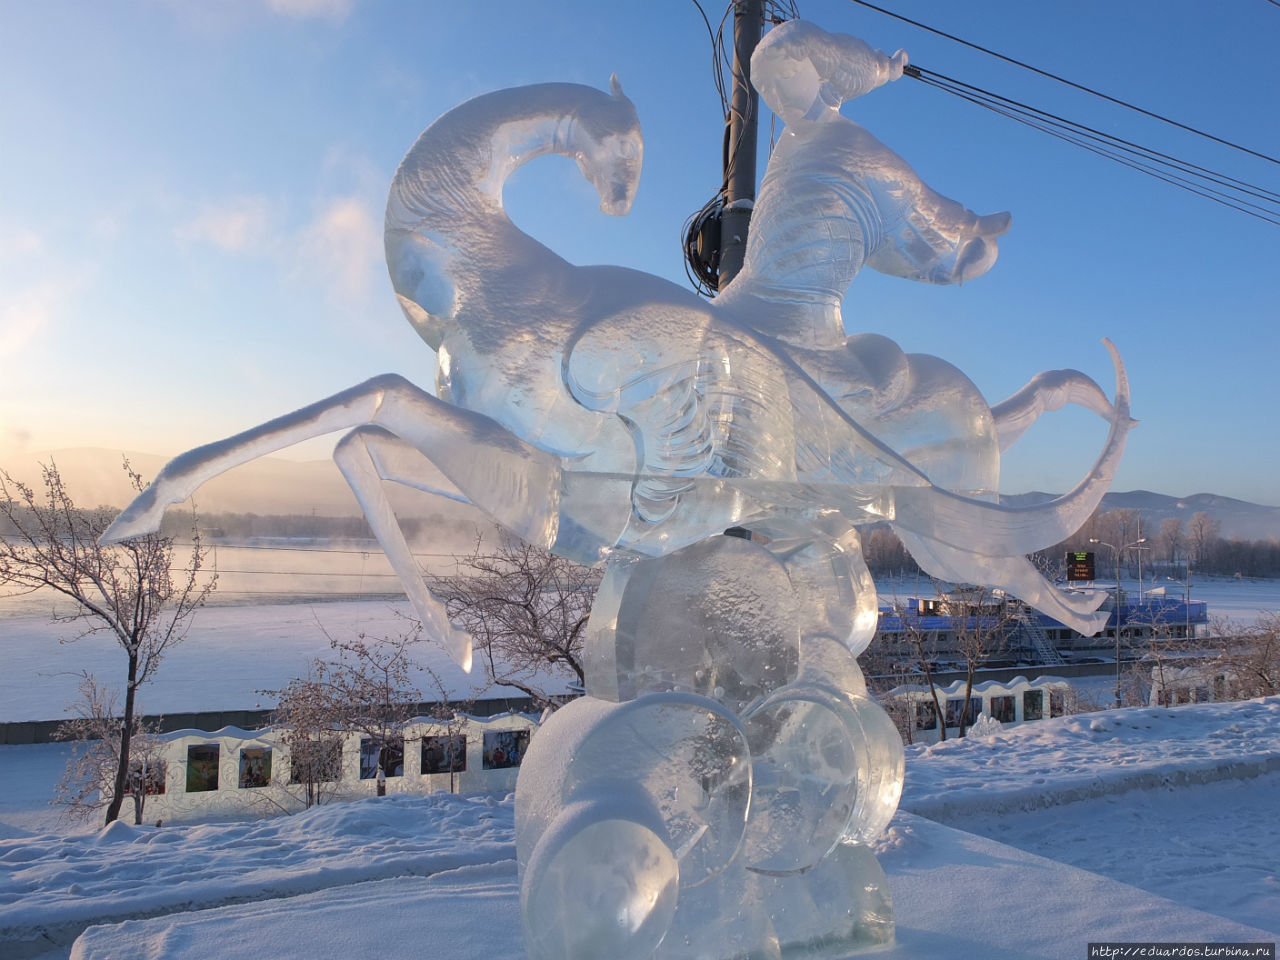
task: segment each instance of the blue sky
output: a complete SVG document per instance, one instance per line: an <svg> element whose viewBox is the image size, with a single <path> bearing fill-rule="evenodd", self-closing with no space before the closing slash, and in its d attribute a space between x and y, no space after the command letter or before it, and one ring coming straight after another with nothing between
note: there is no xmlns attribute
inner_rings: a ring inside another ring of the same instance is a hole
<svg viewBox="0 0 1280 960"><path fill-rule="evenodd" d="M615 70L639 112L646 139L645 175L631 216L607 218L571 162L552 158L524 168L507 188L508 209L523 228L575 263L616 262L685 282L678 241L682 222L718 185L721 130L706 31L692 2L437 3L345 0L148 0L95 3L0 4L0 466L27 452L85 446L172 454L252 425L387 370L428 386L434 360L395 307L380 255L385 189L400 158L427 123L458 102L489 89L555 79L605 86ZM1206 491L1280 505L1280 336L1275 292L1280 228L1223 209L904 78L844 108L909 160L932 187L981 213L1012 210L1014 223L992 272L963 287L930 287L863 272L844 301L847 330L878 332L957 364L994 403L1044 368L1079 367L1111 389L1103 335L1116 340L1131 373L1136 429L1114 487L1183 495ZM986 0L950 4L883 0L897 11L1273 156L1280 156L1280 8L1263 0L1038 3ZM903 46L913 62L1277 190L1280 167L1207 145L844 1L799 0L802 15L828 29L852 33L889 52ZM1065 490L1087 470L1106 432L1093 415L1071 412L1048 416L1005 460L1004 490ZM323 457L331 443L298 450L301 457Z"/></svg>

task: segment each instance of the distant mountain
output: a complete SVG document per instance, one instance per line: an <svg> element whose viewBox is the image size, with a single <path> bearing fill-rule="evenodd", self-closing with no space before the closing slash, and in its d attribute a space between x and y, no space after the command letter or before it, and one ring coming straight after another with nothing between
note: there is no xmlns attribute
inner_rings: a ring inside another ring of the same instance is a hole
<svg viewBox="0 0 1280 960"><path fill-rule="evenodd" d="M1162 519L1176 517L1186 522L1196 513L1204 512L1218 522L1221 537L1251 540L1265 540L1280 537L1280 507L1272 507L1207 493L1200 493L1182 498L1141 490L1126 492L1114 492L1104 495L1102 510L1125 509L1138 509L1144 521L1150 524L1150 531L1154 535ZM1037 491L1031 493L1001 496L1003 504L1028 505L1051 499L1055 495Z"/></svg>
<svg viewBox="0 0 1280 960"><path fill-rule="evenodd" d="M294 461L269 457L250 462L208 482L194 497L202 515L224 512L281 515L358 516L361 509L332 461ZM1207 493L1177 497L1141 490L1109 493L1103 499L1103 509L1138 509L1154 535L1161 519L1175 516L1187 522L1196 512L1205 512L1218 521L1222 537L1254 540L1280 538L1280 509ZM120 466L121 452L95 448L76 448L27 454L22 462L0 464L15 476L35 485L39 482L38 463L54 458L77 502L88 505L107 504L122 507L133 498ZM472 527L475 518L461 513L446 503L392 487L390 493L399 510L411 515L440 515L443 527L453 527L459 536ZM169 458L152 454L129 453L131 463L146 479L154 476ZM1038 491L1002 496L1002 503L1028 505L1051 499L1056 495Z"/></svg>
<svg viewBox="0 0 1280 960"><path fill-rule="evenodd" d="M255 460L211 480L199 489L194 499L201 513L244 513L293 515L314 513L326 516L359 516L359 505L332 461L292 461L269 457ZM0 462L0 466L25 482L37 487L40 481L39 464L54 460L76 503L87 506L108 505L123 508L135 496L121 468L121 451L96 448L72 448L26 454L20 462ZM133 468L150 481L168 461L168 457L147 453L125 452Z"/></svg>
<svg viewBox="0 0 1280 960"><path fill-rule="evenodd" d="M202 518L222 513L286 516L361 517L361 508L333 461L294 461L268 457L249 462L209 481L199 489L193 499ZM0 461L0 466L16 478L40 489L40 463L54 461L74 501L83 506L107 505L123 509L135 496L121 467L121 451L93 448L71 448L45 452L32 452L17 460ZM418 521L412 527L430 532L419 537L440 552L464 554L474 548L477 531L488 532L492 525L474 508L389 483L387 493L401 519ZM132 452L126 454L132 467L148 480L154 477L170 458L158 455Z"/></svg>

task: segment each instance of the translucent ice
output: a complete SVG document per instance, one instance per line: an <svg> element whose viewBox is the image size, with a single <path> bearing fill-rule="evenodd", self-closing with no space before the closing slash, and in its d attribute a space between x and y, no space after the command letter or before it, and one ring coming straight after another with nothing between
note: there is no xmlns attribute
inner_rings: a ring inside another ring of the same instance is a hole
<svg viewBox="0 0 1280 960"><path fill-rule="evenodd" d="M644 154L636 112L615 78L608 93L575 84L544 84L483 94L432 123L405 157L391 185L384 231L388 266L401 309L436 357L435 395L389 374L173 460L108 531L115 540L157 528L164 510L220 471L316 435L346 430L334 454L422 620L469 667L470 641L426 588L384 489L387 482L473 504L513 534L581 562L608 564L587 630L587 695L558 711L532 741L516 793L522 917L531 958L711 958L839 955L892 938L892 914L886 881L867 846L893 815L902 785L902 745L889 719L868 695L856 659L876 630L876 590L861 554L860 527L889 523L924 569L942 578L998 586L1088 634L1106 621L1095 605L1058 591L1024 557L1071 534L1096 507L1113 478L1130 426L1127 380L1115 349L1115 400L1076 370L1047 371L994 407L959 370L940 358L908 353L875 332L846 335L841 310L846 289L863 267L933 284L974 280L993 266L1009 214L979 215L930 189L903 159L839 111L843 103L899 77L907 60L796 20L774 28L758 46L751 68L762 97L786 125L758 193L743 271L711 304L660 278L620 267L570 265L510 222L502 206L503 183L518 166L551 152L574 158L610 215L628 212ZM1020 510L998 503L1000 455L1044 413L1069 403L1087 406L1111 425L1095 466L1068 495Z"/></svg>

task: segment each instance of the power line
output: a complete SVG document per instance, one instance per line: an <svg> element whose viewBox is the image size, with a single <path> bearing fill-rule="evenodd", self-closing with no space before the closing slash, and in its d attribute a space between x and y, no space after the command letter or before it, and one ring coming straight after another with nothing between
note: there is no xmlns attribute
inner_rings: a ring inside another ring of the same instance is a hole
<svg viewBox="0 0 1280 960"><path fill-rule="evenodd" d="M713 45L715 41L715 35L704 9L698 0L692 0L693 3L703 20Z"/></svg>
<svg viewBox="0 0 1280 960"><path fill-rule="evenodd" d="M1035 114L1072 128L1096 138L1108 140L1130 152L1138 151L1147 156L1161 160L1190 172L1194 171L1224 186L1233 185L1242 192L1263 199L1280 200L1280 193L1186 161L1182 161L1172 156L1062 117L931 70L911 64L904 69L904 73L916 79L941 80L948 84L1003 103L1022 111ZM933 84L946 90L945 84Z"/></svg>
<svg viewBox="0 0 1280 960"><path fill-rule="evenodd" d="M721 221L729 207L730 186L737 171L737 163L744 136L751 127L750 120L733 107L730 96L733 61L725 29L732 21L736 6L734 0L727 4L717 27L713 29L710 21L698 0L693 0L704 20L711 40L713 77L720 103L724 126L722 141L722 181L713 196L700 208L688 217L681 228L681 242L684 253L686 275L697 293L708 298L714 297L719 287L721 270L720 258L722 241ZM766 0L762 5L764 21L775 25L800 16L795 0Z"/></svg>
<svg viewBox="0 0 1280 960"><path fill-rule="evenodd" d="M1267 222L1280 225L1280 194L1151 149L940 74L913 65L907 67L904 73L927 84L997 113L1200 196ZM1264 203L1255 203L1249 196Z"/></svg>
<svg viewBox="0 0 1280 960"><path fill-rule="evenodd" d="M707 15L699 0L692 0L705 24L711 44L713 77L720 101L722 115L728 116L728 100L727 89L724 78L724 71L727 67L725 60L727 56L724 45L723 34L725 19L728 13L722 18L718 29L713 28Z"/></svg>
<svg viewBox="0 0 1280 960"><path fill-rule="evenodd" d="M1280 166L1280 160L1161 115L1024 62L893 12L863 0L849 0L867 8L1024 69L1125 108L1228 147ZM1269 0L1279 6L1280 0Z"/></svg>
<svg viewBox="0 0 1280 960"><path fill-rule="evenodd" d="M201 545L210 549L235 550L262 550L286 552L362 555L383 554L381 546L371 543L367 549L309 547L262 544L216 543L206 542ZM453 559L457 559L458 554L423 552L415 551L412 556ZM188 548L195 545L191 542L175 541L174 546Z"/></svg>

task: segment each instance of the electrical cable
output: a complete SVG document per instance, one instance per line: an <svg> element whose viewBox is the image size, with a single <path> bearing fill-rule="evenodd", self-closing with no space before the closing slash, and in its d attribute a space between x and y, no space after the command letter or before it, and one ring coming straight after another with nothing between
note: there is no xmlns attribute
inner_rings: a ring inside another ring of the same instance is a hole
<svg viewBox="0 0 1280 960"><path fill-rule="evenodd" d="M714 46L715 38L714 31L706 14L699 0L691 0L702 18L706 27L709 37Z"/></svg>
<svg viewBox="0 0 1280 960"><path fill-rule="evenodd" d="M1178 159L1169 155L1051 113L955 79L946 75L914 65L908 65L903 73L916 79L935 79L1009 105L1017 110L1038 115L1092 136L1108 140L1127 152L1138 152L1153 159L1157 158L1188 173L1195 172L1216 183L1262 199L1280 200L1280 193L1243 181L1220 172ZM947 89L943 84L932 84L943 89Z"/></svg>
<svg viewBox="0 0 1280 960"><path fill-rule="evenodd" d="M927 84L1012 119L1197 195L1267 222L1280 225L1280 194L1194 165L1030 106L913 65L903 73ZM1262 200L1274 206L1266 206L1243 199L1240 194Z"/></svg>
<svg viewBox="0 0 1280 960"><path fill-rule="evenodd" d="M1168 172L1161 173L1158 167L1123 157L1097 139L1071 133L1067 127L983 99L974 95L951 89L926 79L925 81L957 96L1064 141L1188 191L1268 222L1280 224L1279 220L1267 214L1280 216L1280 212L1248 202ZM1127 151L1136 156L1145 156L1134 151Z"/></svg>
<svg viewBox="0 0 1280 960"><path fill-rule="evenodd" d="M1263 160L1280 165L1280 159L1259 152L1174 120L1024 62L893 12L864 0L849 0L867 8L1024 69L1154 119Z"/></svg>

